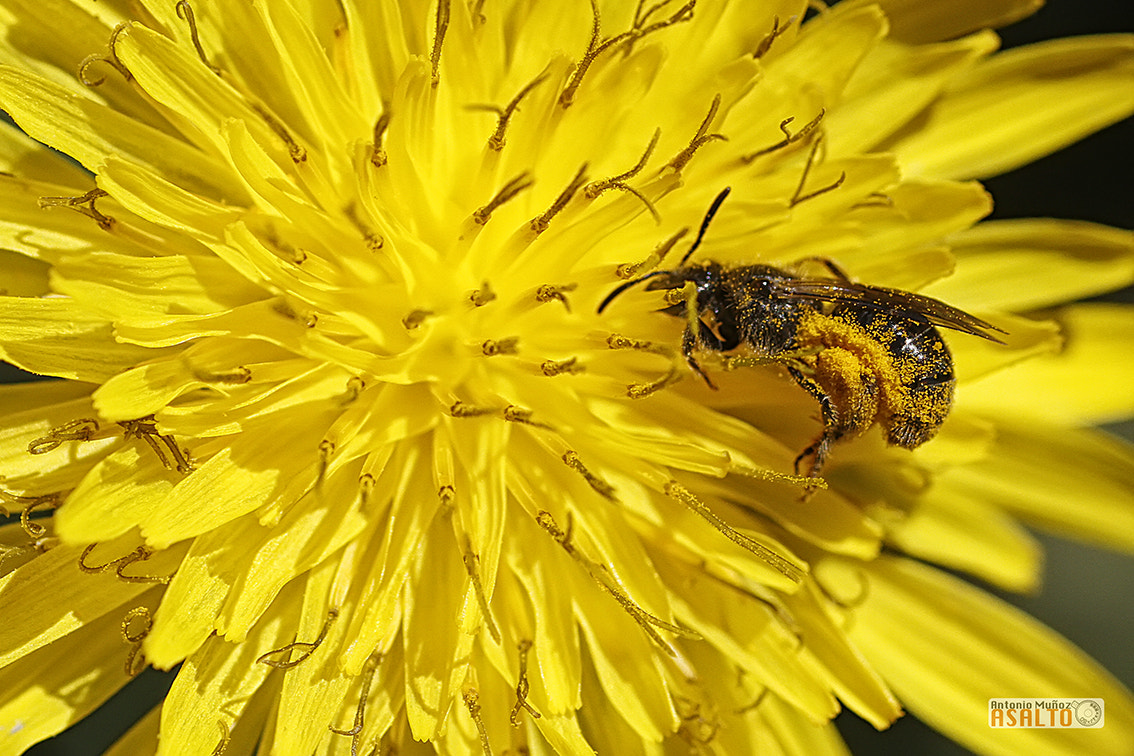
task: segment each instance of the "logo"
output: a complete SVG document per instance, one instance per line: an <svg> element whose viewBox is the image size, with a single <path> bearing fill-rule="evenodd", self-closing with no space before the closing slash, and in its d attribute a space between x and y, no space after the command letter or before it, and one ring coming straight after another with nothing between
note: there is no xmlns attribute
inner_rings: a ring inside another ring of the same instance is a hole
<svg viewBox="0 0 1134 756"><path fill-rule="evenodd" d="M1099 698L1077 699L1004 698L989 699L989 727L994 728L1020 729L1025 728L1100 728L1104 726L1105 716L1104 700Z"/></svg>

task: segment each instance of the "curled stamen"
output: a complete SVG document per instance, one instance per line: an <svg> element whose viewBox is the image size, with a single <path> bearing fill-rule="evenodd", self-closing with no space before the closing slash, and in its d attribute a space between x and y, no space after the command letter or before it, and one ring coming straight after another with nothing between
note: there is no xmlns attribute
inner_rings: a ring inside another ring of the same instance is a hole
<svg viewBox="0 0 1134 756"><path fill-rule="evenodd" d="M340 735L352 737L351 752L352 756L357 756L360 739L364 723L364 716L371 685L382 656L374 653L368 660L362 676L360 697L357 705L352 729L344 730L336 728L332 725L328 725L329 730L333 733Z"/></svg>
<svg viewBox="0 0 1134 756"><path fill-rule="evenodd" d="M544 213L531 221L530 227L537 234L542 234L549 226L550 220L564 208L586 181L585 172L588 164L584 163L579 169L569 184Z"/></svg>
<svg viewBox="0 0 1134 756"><path fill-rule="evenodd" d="M96 188L80 196L45 196L38 199L39 208L60 207L66 207L93 219L103 231L109 231L114 227L116 220L100 212L95 206L95 202L100 198L108 196L106 191Z"/></svg>
<svg viewBox="0 0 1134 756"><path fill-rule="evenodd" d="M549 284L541 285L537 290L535 296L536 301L542 303L553 301L559 301L564 305L568 312L571 312L570 304L565 295L565 294L573 291L577 288L577 284L572 283L558 286Z"/></svg>
<svg viewBox="0 0 1134 756"><path fill-rule="evenodd" d="M221 719L217 723L221 730L221 738L211 755L212 756L222 756L227 748L231 738L231 733L228 724Z"/></svg>
<svg viewBox="0 0 1134 756"><path fill-rule="evenodd" d="M125 663L125 672L128 677L135 677L146 667L145 657L141 652L143 642L152 629L153 623L150 611L145 605L129 610L124 617L121 624L121 633L125 642L131 644ZM144 622L141 630L137 632L131 632L130 628L133 622L139 618Z"/></svg>
<svg viewBox="0 0 1134 756"><path fill-rule="evenodd" d="M30 519L33 512L38 509L54 508L59 505L61 498L60 494L55 493L39 496L23 496L0 489L0 501L16 505L21 507L20 516L21 528L33 541L42 537L46 532L46 527ZM0 506L0 510L6 518L11 514L6 507Z"/></svg>
<svg viewBox="0 0 1134 756"><path fill-rule="evenodd" d="M389 126L391 115L388 105L384 101L383 106L383 111L376 122L373 131L373 141L370 160L375 167L382 167L387 163L388 157L383 145L386 132Z"/></svg>
<svg viewBox="0 0 1134 756"><path fill-rule="evenodd" d="M530 690L530 683L527 672L528 654L532 646L532 641L525 639L518 644L519 658L519 674L516 689L517 698L510 715L511 726L516 727L520 725L519 716L520 710L525 710L534 718L541 718L540 714L527 702L526 698Z"/></svg>
<svg viewBox="0 0 1134 756"><path fill-rule="evenodd" d="M617 501L615 487L594 474L584 465L575 451L570 450L562 455L563 462L571 469L580 474L592 489L605 498L611 501Z"/></svg>
<svg viewBox="0 0 1134 756"><path fill-rule="evenodd" d="M194 12L188 0L179 0L175 7L178 17L186 21L189 28L192 43L202 63L218 76L221 74L221 70L210 63L200 41L199 32L196 21Z"/></svg>
<svg viewBox="0 0 1134 756"><path fill-rule="evenodd" d="M474 306L479 307L483 306L496 299L496 295L486 280L480 288L469 293L469 300Z"/></svg>
<svg viewBox="0 0 1134 756"><path fill-rule="evenodd" d="M305 162L307 158L306 150L294 138L283 123L273 114L263 106L253 103L252 108L265 122L272 131L285 143L290 157L294 163L299 164Z"/></svg>
<svg viewBox="0 0 1134 756"><path fill-rule="evenodd" d="M505 135L509 122L522 100L547 78L547 72L544 71L523 87L517 95L502 109L498 109L498 122L495 130L488 140L488 147L494 151L500 152L506 144Z"/></svg>
<svg viewBox="0 0 1134 756"><path fill-rule="evenodd" d="M792 133L787 127L795 120L794 116L781 120L779 127L785 138L767 148L745 155L740 158L742 162L749 163L761 156L787 147L806 138L819 126L825 115L825 108L822 108L818 115L802 127L798 132Z"/></svg>
<svg viewBox="0 0 1134 756"><path fill-rule="evenodd" d="M831 184L806 194L802 194L803 188L813 164L822 139L815 140L812 146L799 183L789 203L790 208L801 203L831 191L842 185L846 178L845 171L841 172L840 177Z"/></svg>
<svg viewBox="0 0 1134 756"><path fill-rule="evenodd" d="M77 76L84 85L90 87L96 87L105 82L105 77L100 77L96 80L92 80L87 77L87 71L91 65L97 62L105 63L120 73L126 81L131 81L133 77L129 70L118 57L115 49L118 38L127 28L129 24L121 23L112 31L108 45L108 51L107 55L93 54L88 56L80 62L77 72Z"/></svg>
<svg viewBox="0 0 1134 756"><path fill-rule="evenodd" d="M497 340L490 339L483 342L481 346L482 353L486 356L511 355L518 352L518 337L510 337L505 339Z"/></svg>
<svg viewBox="0 0 1134 756"><path fill-rule="evenodd" d="M479 702L479 696L476 690L470 687L463 692L463 700L476 727L484 756L492 756L492 753L486 728L480 713L481 709Z"/></svg>
<svg viewBox="0 0 1134 756"><path fill-rule="evenodd" d="M292 642L280 648L269 651L257 658L256 662L278 669L291 669L311 657L323 642L339 613L337 609L333 608L328 610L327 617L320 632L313 642ZM300 654L294 658L290 658L292 650L300 650ZM277 655L283 658L279 660L269 658Z"/></svg>
<svg viewBox="0 0 1134 756"><path fill-rule="evenodd" d="M493 197L488 203L474 212L472 218L479 225L485 225L491 217L492 212L524 190L533 185L534 181L529 172L525 171L506 183Z"/></svg>
<svg viewBox="0 0 1134 756"><path fill-rule="evenodd" d="M81 418L53 428L44 436L29 442L27 449L29 453L35 455L42 454L52 451L68 441L86 441L91 440L95 432L99 430L98 421L92 418Z"/></svg>
<svg viewBox="0 0 1134 756"><path fill-rule="evenodd" d="M124 429L124 438L128 439L137 438L144 440L156 454L164 467L185 474L191 472L195 469L188 455L176 442L171 436L161 434L157 429L153 414L139 419L119 422L118 425Z"/></svg>
<svg viewBox="0 0 1134 756"><path fill-rule="evenodd" d="M628 280L636 277L640 271L654 268L661 263L674 246L689 232L689 228L685 227L676 232L664 241L644 260L638 263L628 263L617 266L616 276L624 280Z"/></svg>
<svg viewBox="0 0 1134 756"><path fill-rule="evenodd" d="M564 374L575 374L584 372L585 366L578 364L578 357L572 357L565 360L556 361L554 360L547 360L540 364L540 369L542 374L548 377L552 377Z"/></svg>
<svg viewBox="0 0 1134 756"><path fill-rule="evenodd" d="M442 45L450 19L450 0L439 0L436 12L435 23L435 33L430 57L431 65L431 86L435 88L439 85L439 67Z"/></svg>
<svg viewBox="0 0 1134 756"><path fill-rule="evenodd" d="M665 485L664 492L700 516L727 538L759 558L793 582L800 583L805 575L804 571L788 560L752 538L741 533L730 526L714 513L690 491L675 481L671 481Z"/></svg>
<svg viewBox="0 0 1134 756"><path fill-rule="evenodd" d="M640 172L648 161L658 142L661 132L660 128L656 128L650 142L638 162L632 168L625 172L608 178L589 183L583 190L584 195L589 199L594 199L610 189L618 189L629 193L638 198L648 209L657 223L661 221L660 215L652 202L636 189L626 184L625 180L633 177Z"/></svg>
<svg viewBox="0 0 1134 756"><path fill-rule="evenodd" d="M719 92L714 98L710 106L709 110L689 144L670 161L666 166L678 174L685 167L699 149L710 141L718 140L727 141L727 137L719 133L709 133L708 129L716 115L722 100Z"/></svg>
<svg viewBox="0 0 1134 756"><path fill-rule="evenodd" d="M488 599L481 580L478 567L479 563L479 556L472 550L471 545L466 537L463 548L462 559L471 583L473 587L483 619L491 637L498 645L501 641L500 631L489 609Z"/></svg>
<svg viewBox="0 0 1134 756"><path fill-rule="evenodd" d="M766 697L769 689L765 686L752 702L742 707L735 710L734 713L738 715L742 715L748 712L758 709L761 704Z"/></svg>
<svg viewBox="0 0 1134 756"><path fill-rule="evenodd" d="M125 568L134 563L148 560L156 553L144 545L139 546L128 554L101 565L93 566L86 564L86 559L98 544L96 542L85 547L78 560L78 566L81 572L88 574L92 574L106 571L113 567L118 578L124 582L139 583L151 583L168 584L173 576L124 575Z"/></svg>

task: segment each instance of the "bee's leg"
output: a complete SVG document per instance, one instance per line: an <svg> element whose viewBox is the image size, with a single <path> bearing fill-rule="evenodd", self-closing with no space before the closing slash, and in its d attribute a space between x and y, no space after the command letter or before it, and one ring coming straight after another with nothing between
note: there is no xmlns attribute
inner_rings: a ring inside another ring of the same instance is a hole
<svg viewBox="0 0 1134 756"><path fill-rule="evenodd" d="M711 389L718 390L718 388L701 367L695 357L694 352L698 345L698 337L687 327L683 335L682 344L682 353L687 363L693 371L699 375Z"/></svg>
<svg viewBox="0 0 1134 756"><path fill-rule="evenodd" d="M831 398L816 381L806 375L799 368L789 366L788 370L799 386L805 389L819 402L823 424L823 430L817 439L797 456L794 462L795 474L800 474L801 463L810 456L812 460L806 476L814 478L819 476L829 455L831 447L842 435L838 428L838 413Z"/></svg>

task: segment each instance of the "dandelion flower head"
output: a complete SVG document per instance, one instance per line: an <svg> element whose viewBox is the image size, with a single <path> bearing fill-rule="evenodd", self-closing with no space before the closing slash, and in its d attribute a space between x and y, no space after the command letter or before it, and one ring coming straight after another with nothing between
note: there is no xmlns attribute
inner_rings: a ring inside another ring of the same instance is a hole
<svg viewBox="0 0 1134 756"><path fill-rule="evenodd" d="M51 3L51 13L16 0L0 4L0 104L17 126L0 125L1 357L25 370L59 380L8 386L0 395L0 497L22 519L2 531L1 747L16 753L83 717L146 666L180 668L167 698L117 745L118 753L448 753L841 753L831 719L845 706L881 729L908 707L968 746L993 753L1116 751L1134 727L1134 704L1120 684L1048 630L929 562L1014 590L1035 586L1040 556L1014 515L1129 549L1134 526L1119 506L1132 456L1083 426L1130 413L1128 363L1095 376L1091 398L1074 390L1115 317L1134 332L1128 312L1097 306L1062 311L1079 347L1060 352L1060 325L1026 313L1127 284L1133 278L1130 234L1085 224L1031 222L976 225L992 206L978 180L1044 155L1131 113L1132 39L1119 36L1063 41L999 56L993 27L1030 12L1031 3L994 2L978 14L851 1L820 10L800 1L449 0ZM838 265L858 281L940 297L1006 330L1005 345L949 334L959 383L956 407L935 441L913 452L886 447L877 431L837 447L821 489L792 474L794 459L819 430L815 401L778 368L704 359L720 390L703 385L681 359L682 320L656 311L676 303L645 287L630 288L600 315L596 307L617 285L674 265L692 245L709 204L725 186L732 188L696 254L729 265ZM988 733L985 702L993 695L1106 696L1107 730L1028 731L1009 744ZM1074 515L1061 511L1079 462L1093 473L1074 493L1090 505ZM1031 403L1045 374L1056 399Z"/></svg>

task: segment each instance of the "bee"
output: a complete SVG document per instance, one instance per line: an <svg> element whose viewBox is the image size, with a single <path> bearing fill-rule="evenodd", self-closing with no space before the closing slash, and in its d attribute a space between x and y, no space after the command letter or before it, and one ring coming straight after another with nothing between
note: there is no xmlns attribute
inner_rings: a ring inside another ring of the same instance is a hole
<svg viewBox="0 0 1134 756"><path fill-rule="evenodd" d="M795 272L763 264L728 266L712 261L688 263L729 191L727 187L717 196L705 216L696 240L675 269L654 271L619 285L598 305L600 315L625 290L647 281L646 290L666 290L669 305L659 311L686 320L680 348L687 364L711 388L717 388L697 360L697 352L729 353L746 346L747 354L736 362L784 364L792 379L820 403L822 433L794 460L797 475L807 460L806 475L818 478L836 442L860 436L877 423L888 444L912 450L934 437L951 409L956 381L951 354L937 327L949 328L1002 344L991 332L1003 330L940 301L906 291L856 283L833 262L824 258L809 258L825 267L831 277L805 277Z"/></svg>

